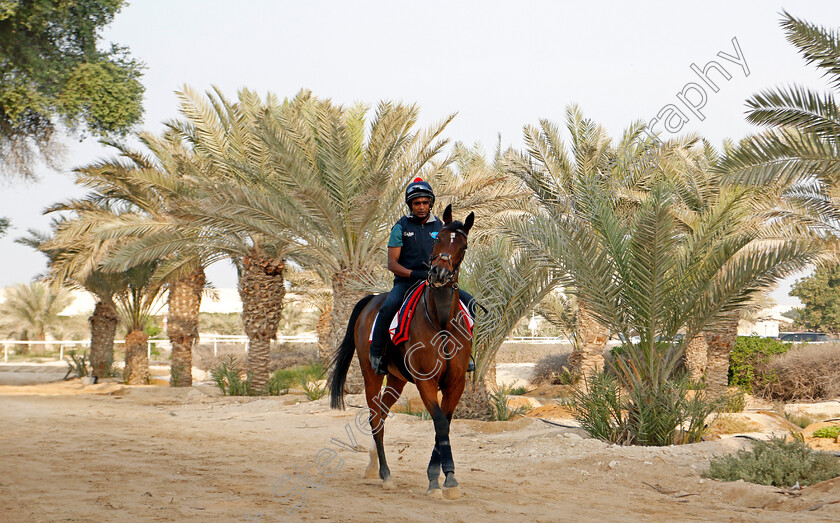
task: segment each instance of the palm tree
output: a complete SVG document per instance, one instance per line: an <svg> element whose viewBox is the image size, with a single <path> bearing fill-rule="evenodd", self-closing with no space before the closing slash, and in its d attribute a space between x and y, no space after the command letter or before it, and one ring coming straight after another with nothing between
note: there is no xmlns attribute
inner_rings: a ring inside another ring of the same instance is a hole
<svg viewBox="0 0 840 523"><path fill-rule="evenodd" d="M715 170L724 175L723 183L744 185L759 188L764 192L768 207L772 207L774 220L787 222L791 228L791 234L823 240L826 250L836 250L835 239L840 230L837 226L840 211L836 203L839 195L840 151L837 146L840 135L840 109L832 93L820 94L802 86L768 89L748 99L747 121L767 127L766 131L741 141L737 147L732 146ZM807 62L825 71L835 89L840 88L840 38L837 33L798 19L784 11L781 24L787 34L787 39L801 51ZM734 330L737 320L733 314L729 319L730 329ZM732 334L725 336L717 335L715 339L727 343ZM709 358L714 351L720 355L724 351L710 347ZM717 373L716 381L723 381L722 370ZM702 339L696 346L702 347Z"/></svg>
<svg viewBox="0 0 840 523"><path fill-rule="evenodd" d="M242 91L238 103L228 102L218 90L208 96L209 103L187 88L179 93L182 113L187 120L170 122L171 131L190 145L195 156L189 166L195 170L196 184L187 190L170 190L165 185L146 177L147 184L174 197L166 220L155 220L145 217L132 221L113 222L101 230L103 237L137 237L114 254L105 266L112 269L125 269L133 264L163 259L171 260L160 269L164 274L181 266L187 253L203 267L224 259L232 261L239 276L239 292L243 304L242 321L249 339L247 368L254 390L265 390L269 377L270 343L276 336L286 290L283 276L288 235L285 231L269 236L243 228L236 214L226 212L227 194L239 187L256 187L273 173L267 168L265 148L255 132L255 117L265 109L263 102L250 91ZM278 104L271 97L265 104Z"/></svg>
<svg viewBox="0 0 840 523"><path fill-rule="evenodd" d="M747 121L776 130L748 140L741 151L729 158L728 167L736 172L741 180L763 183L772 182L787 186L811 177L836 186L840 163L840 116L840 108L832 92L821 94L802 86L794 86L766 90L748 99ZM807 63L815 65L822 70L835 90L840 88L840 36L836 30L829 30L796 18L784 11L781 25L787 34L787 40L800 50Z"/></svg>
<svg viewBox="0 0 840 523"><path fill-rule="evenodd" d="M439 164L432 161L447 142L438 138L451 117L423 132L412 132L419 110L415 107L382 102L368 130L366 106L358 105L348 109L317 98L305 91L281 105L270 95L263 105L251 92L241 91L238 104L227 102L219 92L209 97L209 104L187 89L182 95L182 111L189 121L179 126L195 145L195 150L210 159L216 170L237 183L215 184L193 211L209 229L288 246L284 254L315 273L332 289L330 340L319 345L332 348L343 333L351 308L364 293L362 289L366 275L382 268L389 227L402 208L402 189L415 175L428 177L448 163L448 159ZM242 290L263 292L261 287L239 285ZM268 311L263 302L253 312Z"/></svg>
<svg viewBox="0 0 840 523"><path fill-rule="evenodd" d="M600 184L601 189L610 196L613 207L624 213L632 212L645 191L649 180L653 176L648 169L626 168L640 163L642 154L654 147L650 140L642 138L643 125L636 123L629 127L615 148L604 129L585 118L577 106L569 106L566 116L566 127L572 140L568 151L558 126L547 120L541 120L539 127L526 126L524 132L527 152L518 154L510 151L504 158L506 171L520 180L529 189L531 209L518 215L510 215L505 218L506 222L518 221L527 228L548 220L560 224L588 219L589 203L578 191L583 186L582 179ZM577 374L588 374L604 366L603 353L610 333L591 312L589 303L582 294L578 294L577 337L580 341L569 360ZM543 241L535 243L521 237L514 237L520 245L532 249ZM551 259L552 253L530 251L542 262L546 256Z"/></svg>
<svg viewBox="0 0 840 523"><path fill-rule="evenodd" d="M67 219L58 219L51 222L52 235L46 234L33 230L28 230L28 236L15 241L39 250L47 256L50 270L47 279L51 281L53 286L83 289L89 292L96 300L94 310L88 321L90 326L90 360L93 377L105 378L110 376L114 359L113 348L118 319L114 297L124 291L128 283L122 273L107 273L95 268L82 274L78 272L69 271L61 272L58 267L59 260L86 250L81 246L88 245L92 238L88 235L69 242L62 242L61 237L66 235L65 230L69 225Z"/></svg>
<svg viewBox="0 0 840 523"><path fill-rule="evenodd" d="M48 333L54 332L60 322L59 314L71 304L73 300L69 287L60 287L55 289L41 282L32 282L28 284L20 284L5 290L4 295L5 300L0 305L0 328L5 334L15 336L22 340L44 341Z"/></svg>
<svg viewBox="0 0 840 523"><path fill-rule="evenodd" d="M148 360L147 343L148 337L145 331L147 324L156 311L160 307L159 298L164 288L155 277L156 263L142 263L134 266L126 271L128 286L127 291L117 296L117 308L121 324L126 329L125 344L125 361L124 380L130 384L147 384L151 378ZM179 372L173 368L173 374Z"/></svg>
<svg viewBox="0 0 840 523"><path fill-rule="evenodd" d="M755 294L785 276L822 257L817 243L808 240L789 237L784 226L768 225L765 215L756 212L755 196L749 188L722 188L716 199L688 220L678 220L683 203L678 184L668 180L657 180L651 187L649 194L630 215L616 207L610 195L591 176L577 179L577 195L588 204L586 212L563 221L537 215L528 224L514 220L505 220L505 227L526 247L567 276L567 288L586 303L596 319L627 339L635 332L642 341L628 353L628 360L618 359L619 371L626 383L635 387L644 384L659 387L671 379L682 350L667 350L678 331L684 330L685 338L679 348L705 330L729 332L726 322ZM710 340L713 353L725 340Z"/></svg>
<svg viewBox="0 0 840 523"><path fill-rule="evenodd" d="M491 387L495 387L495 356L504 341L511 333L521 318L533 309L560 281L553 271L541 265L526 252L517 249L505 238L497 237L486 243L478 243L471 247L467 259L463 262L459 284L472 290L475 299L487 309L486 313L478 311L474 329L473 348L476 370L472 377L474 386L488 381Z"/></svg>
<svg viewBox="0 0 840 523"><path fill-rule="evenodd" d="M777 195L777 211L780 217L803 223L816 233L826 237L836 237L840 232L837 225L840 211L836 202L840 192L840 106L831 91L821 94L802 86L794 86L764 90L748 99L747 121L769 128L764 132L744 140L723 159L721 169L734 182L760 187ZM788 41L798 48L807 62L823 70L835 91L840 87L840 36L836 31L823 28L796 18L784 11L781 25L787 34Z"/></svg>
<svg viewBox="0 0 840 523"><path fill-rule="evenodd" d="M195 157L174 133L169 132L160 137L145 133L138 135L139 140L152 155L147 155L130 149L119 143L107 141L102 142L119 152L119 158L99 162L77 169L77 183L93 190L84 200L67 202L56 206L52 210L82 210L91 203L128 208L131 213L114 216L105 215L101 222L84 224L96 230L98 235L108 239L140 239L160 228L174 228L187 227L173 213L180 199L191 194L199 171ZM213 259L203 251L185 244L176 252L168 253L154 278L167 284L169 310L167 331L172 347L170 386L192 386L192 349L198 338L198 315L206 280L204 269ZM119 270L128 270L131 262L120 265ZM113 263L105 262L107 267L114 271Z"/></svg>
<svg viewBox="0 0 840 523"><path fill-rule="evenodd" d="M536 306L535 311L551 324L560 330L560 331L569 341L574 351L580 352L580 339L577 332L578 318L578 311L577 298L574 296L566 296L556 292L551 292Z"/></svg>

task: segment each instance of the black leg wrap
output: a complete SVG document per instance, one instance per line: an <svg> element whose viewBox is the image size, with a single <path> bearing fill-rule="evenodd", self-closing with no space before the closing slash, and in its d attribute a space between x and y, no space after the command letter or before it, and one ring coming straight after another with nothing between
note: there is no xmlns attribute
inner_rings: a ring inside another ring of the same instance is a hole
<svg viewBox="0 0 840 523"><path fill-rule="evenodd" d="M441 470L441 457L436 444L431 456L431 458L427 469L427 473L428 479L432 482L437 483Z"/></svg>

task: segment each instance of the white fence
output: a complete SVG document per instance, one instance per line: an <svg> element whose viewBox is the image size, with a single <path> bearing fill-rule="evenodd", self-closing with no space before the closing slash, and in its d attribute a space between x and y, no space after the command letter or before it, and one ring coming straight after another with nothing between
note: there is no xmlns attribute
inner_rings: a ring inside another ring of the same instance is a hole
<svg viewBox="0 0 840 523"><path fill-rule="evenodd" d="M65 348L70 349L77 347L90 349L90 340L53 340L43 341L21 340L0 340L0 344L3 348L3 359L4 363L8 362L10 348L15 345L38 346L59 346L58 361L64 360ZM218 343L243 343L247 353L249 346L249 341L247 336L206 335L208 336L200 336L200 343L213 343L214 355L218 355ZM275 340L279 343L306 343L317 342L317 337L309 335L301 335L297 336L278 336ZM153 345L159 345L163 348L171 351L171 345L169 339L148 339L147 344L147 354L150 359ZM126 340L114 340L114 345L124 344Z"/></svg>

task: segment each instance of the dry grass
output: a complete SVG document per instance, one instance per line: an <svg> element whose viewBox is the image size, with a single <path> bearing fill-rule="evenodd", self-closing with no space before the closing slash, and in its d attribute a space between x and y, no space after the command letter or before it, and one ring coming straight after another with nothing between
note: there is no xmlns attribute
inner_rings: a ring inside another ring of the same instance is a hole
<svg viewBox="0 0 840 523"><path fill-rule="evenodd" d="M755 432L761 432L761 426L757 423L745 418L726 415L721 415L710 426L707 433L709 435L718 435L733 434Z"/></svg>
<svg viewBox="0 0 840 523"><path fill-rule="evenodd" d="M803 344L792 349L788 352L774 357L768 362L760 366L758 370L765 378L766 384L758 390L758 394L768 399L785 401L802 400L818 400L840 396L840 344Z"/></svg>

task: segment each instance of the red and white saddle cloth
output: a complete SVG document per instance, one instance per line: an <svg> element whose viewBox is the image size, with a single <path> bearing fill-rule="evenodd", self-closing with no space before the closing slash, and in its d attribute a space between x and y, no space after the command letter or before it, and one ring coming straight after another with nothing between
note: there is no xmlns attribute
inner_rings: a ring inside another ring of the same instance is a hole
<svg viewBox="0 0 840 523"><path fill-rule="evenodd" d="M427 283L423 282L409 294L398 312L391 321L389 331L392 340L394 344L399 344L408 340L410 323L414 312L422 296L424 290ZM459 308L465 320L467 329L471 336L474 323L474 320L469 313L468 306L461 300L459 300ZM383 321L378 313L372 325L372 327L368 341L372 341L373 332L378 321Z"/></svg>

